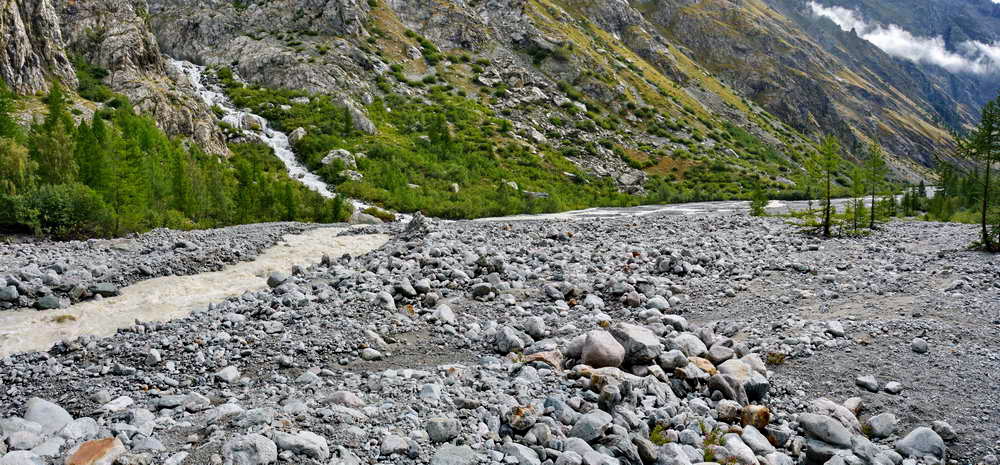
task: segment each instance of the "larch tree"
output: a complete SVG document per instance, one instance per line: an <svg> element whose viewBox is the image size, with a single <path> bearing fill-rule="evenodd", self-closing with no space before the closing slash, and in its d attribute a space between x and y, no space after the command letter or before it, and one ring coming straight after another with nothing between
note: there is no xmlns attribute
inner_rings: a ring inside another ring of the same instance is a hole
<svg viewBox="0 0 1000 465"><path fill-rule="evenodd" d="M864 163L863 169L867 186L871 201L871 208L869 224L869 229L874 229L876 217L876 198L884 185L888 169L883 150L881 146L877 143L872 143L868 150L868 156Z"/></svg>
<svg viewBox="0 0 1000 465"><path fill-rule="evenodd" d="M821 187L822 200L822 224L823 234L826 238L831 236L832 212L833 179L844 160L840 157L840 144L834 136L828 135L822 139L819 149L807 162L807 169L813 182Z"/></svg>
<svg viewBox="0 0 1000 465"><path fill-rule="evenodd" d="M958 139L958 145L959 155L982 165L983 174L974 176L981 203L981 241L984 249L993 252L1000 252L1000 244L995 241L991 234L988 220L991 203L992 172L995 164L1000 163L1000 96L984 106L979 126L968 134Z"/></svg>

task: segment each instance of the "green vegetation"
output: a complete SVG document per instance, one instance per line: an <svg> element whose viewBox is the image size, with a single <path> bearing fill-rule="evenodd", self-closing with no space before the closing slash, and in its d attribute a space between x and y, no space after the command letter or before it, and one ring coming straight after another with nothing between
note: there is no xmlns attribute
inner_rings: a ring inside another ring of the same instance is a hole
<svg viewBox="0 0 1000 465"><path fill-rule="evenodd" d="M495 115L490 109L475 101L458 95L444 86L435 86L423 97L413 98L392 94L375 100L367 109L370 118L379 130L373 135L354 130L344 105L324 95L310 95L297 91L246 86L232 80L231 73L224 69L218 73L235 104L251 109L287 132L303 126L308 132L294 147L298 157L311 169L348 196L374 202L385 208L405 212L420 211L428 215L449 218L469 218L526 213L552 212L598 205L619 206L637 204L640 199L619 193L611 179L593 180L559 153L543 147L533 154L525 144L513 139L511 122ZM356 154L357 171L364 177L353 181L342 174L347 167L339 159L325 165L321 162L332 149L344 149ZM452 184L458 184L460 192L452 192ZM307 103L295 97L309 97Z"/></svg>
<svg viewBox="0 0 1000 465"><path fill-rule="evenodd" d="M868 186L868 192L870 196L871 205L876 205L876 198L883 190L885 179L888 174L888 169L882 148L879 144L873 144L869 147L868 156L863 164L864 175L864 179ZM874 230L876 219L876 208L872 208L870 214L869 228Z"/></svg>
<svg viewBox="0 0 1000 465"><path fill-rule="evenodd" d="M751 216L766 216L766 211L765 209L769 201L766 193L758 182L751 196L750 211Z"/></svg>
<svg viewBox="0 0 1000 465"><path fill-rule="evenodd" d="M73 63L78 81L78 85L77 92L81 97L91 101L101 103L108 101L115 96L110 89L102 81L108 74L106 70L91 64L78 55L73 58Z"/></svg>
<svg viewBox="0 0 1000 465"><path fill-rule="evenodd" d="M979 126L968 134L958 138L959 156L971 161L981 168L982 172L977 168L972 176L971 183L977 186L981 232L980 244L985 251L1000 252L1000 223L997 219L997 195L996 180L992 172L995 164L1000 163L1000 96L983 107Z"/></svg>
<svg viewBox="0 0 1000 465"><path fill-rule="evenodd" d="M283 167L266 146L253 144L233 146L234 155L230 160L203 153L197 147L189 148L165 135L149 118L137 115L122 97L114 95L119 107L99 110L90 121L75 122L68 111L69 101L56 83L45 100L47 110L44 120L24 131L11 118L15 97L4 85L0 93L0 228L62 238L120 235L160 227L185 229L277 220L330 221L347 218L348 211L336 211L336 202L327 200L287 177Z"/></svg>
<svg viewBox="0 0 1000 465"><path fill-rule="evenodd" d="M666 436L667 427L665 425L657 423L654 427L650 432L649 438L652 443L658 446L662 446L672 441Z"/></svg>
<svg viewBox="0 0 1000 465"><path fill-rule="evenodd" d="M924 220L956 222L979 225L981 238L972 247L993 252L1000 252L1000 181L993 172L996 163L1000 162L1000 96L984 107L980 125L969 133L955 136L958 143L957 156L963 162L955 163L939 159L936 168L939 183L933 197L929 197L923 183L905 189L898 210L904 216L918 216Z"/></svg>
<svg viewBox="0 0 1000 465"><path fill-rule="evenodd" d="M825 237L831 237L832 207L831 202L833 194L833 178L836 172L840 170L843 160L840 155L840 144L834 136L828 135L823 139L819 151L807 162L807 168L814 183L819 184L822 190L822 230Z"/></svg>

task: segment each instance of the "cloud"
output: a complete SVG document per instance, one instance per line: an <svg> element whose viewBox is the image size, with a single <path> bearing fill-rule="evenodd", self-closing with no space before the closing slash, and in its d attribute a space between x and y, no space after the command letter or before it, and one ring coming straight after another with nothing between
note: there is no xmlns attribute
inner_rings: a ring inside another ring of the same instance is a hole
<svg viewBox="0 0 1000 465"><path fill-rule="evenodd" d="M886 25L866 22L858 11L837 6L827 7L810 0L808 4L814 15L830 19L844 31L854 30L858 35L890 55L918 63L935 65L954 73L994 74L1000 72L1000 43L987 44L979 41L966 41L957 45L954 51L947 49L942 36L930 37L917 36L895 24Z"/></svg>

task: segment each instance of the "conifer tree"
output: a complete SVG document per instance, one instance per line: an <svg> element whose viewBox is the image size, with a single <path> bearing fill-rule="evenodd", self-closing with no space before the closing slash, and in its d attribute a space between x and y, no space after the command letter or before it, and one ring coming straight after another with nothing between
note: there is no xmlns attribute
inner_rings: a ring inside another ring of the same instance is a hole
<svg viewBox="0 0 1000 465"><path fill-rule="evenodd" d="M866 171L861 167L855 166L851 171L850 175L852 182L851 192L852 202L851 216L852 224L852 229L856 234L858 229L860 220L860 215L862 215L864 207L864 199L867 189L866 181L867 181ZM874 208L874 204L871 206Z"/></svg>
<svg viewBox="0 0 1000 465"><path fill-rule="evenodd" d="M72 119L66 109L66 100L60 86L56 82L46 99L47 107L47 114L42 124L33 126L30 143L30 153L38 168L37 172L39 181L44 184L67 184L76 181L78 169L74 154L73 127Z"/></svg>
<svg viewBox="0 0 1000 465"><path fill-rule="evenodd" d="M991 203L993 176L993 165L1000 163L1000 96L984 106L979 126L972 132L958 140L959 155L982 164L983 175L974 177L975 186L980 196L980 210L981 242L985 250L993 252L1000 252L1000 245L992 236L988 221Z"/></svg>
<svg viewBox="0 0 1000 465"><path fill-rule="evenodd" d="M751 198L750 206L751 216L763 216L767 215L766 208L769 200L767 194L762 187L761 183L759 180L755 183Z"/></svg>
<svg viewBox="0 0 1000 465"><path fill-rule="evenodd" d="M873 143L869 148L868 158L864 162L864 173L871 201L871 207L870 218L868 227L874 230L876 217L876 197L880 192L885 181L888 170L882 147L878 143Z"/></svg>
<svg viewBox="0 0 1000 465"><path fill-rule="evenodd" d="M833 135L827 135L821 142L819 150L807 162L807 169L813 182L821 186L822 204L822 227L824 237L831 237L833 181L833 177L839 169L842 163L839 143Z"/></svg>

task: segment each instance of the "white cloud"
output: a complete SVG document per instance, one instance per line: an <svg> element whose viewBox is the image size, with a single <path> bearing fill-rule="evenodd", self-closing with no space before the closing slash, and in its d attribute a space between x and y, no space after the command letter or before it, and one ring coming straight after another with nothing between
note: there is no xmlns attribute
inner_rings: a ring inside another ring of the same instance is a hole
<svg viewBox="0 0 1000 465"><path fill-rule="evenodd" d="M987 44L979 41L967 41L957 45L957 51L948 50L942 37L928 37L916 36L895 24L884 25L865 21L859 12L838 6L827 7L810 0L809 5L814 15L828 18L845 31L854 30L859 36L875 45L889 55L909 60L914 62L939 66L953 73L964 72L979 74L1000 73L1000 43ZM999 4L1000 0L992 0Z"/></svg>

